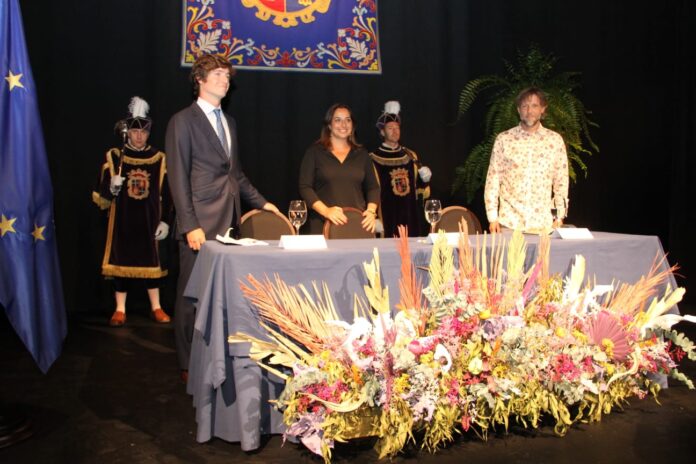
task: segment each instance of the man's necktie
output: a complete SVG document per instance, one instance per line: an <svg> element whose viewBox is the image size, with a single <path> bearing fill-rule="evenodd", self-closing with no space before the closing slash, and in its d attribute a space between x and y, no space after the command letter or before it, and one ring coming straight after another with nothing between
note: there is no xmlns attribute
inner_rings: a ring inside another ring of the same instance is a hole
<svg viewBox="0 0 696 464"><path fill-rule="evenodd" d="M217 132L218 137L224 149L224 150L228 157L230 156L230 152L224 128L221 117L221 109L218 108L214 110L216 117Z"/></svg>

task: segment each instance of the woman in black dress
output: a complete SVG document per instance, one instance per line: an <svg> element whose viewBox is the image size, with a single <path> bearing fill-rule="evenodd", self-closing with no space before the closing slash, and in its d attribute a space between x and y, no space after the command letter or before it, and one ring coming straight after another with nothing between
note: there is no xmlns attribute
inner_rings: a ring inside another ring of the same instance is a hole
<svg viewBox="0 0 696 464"><path fill-rule="evenodd" d="M334 104L328 110L325 116L320 138L306 151L300 168L299 187L300 195L311 209L308 224L309 234L321 234L326 219L337 225L345 224L347 220L341 207L353 207L363 211L362 227L369 232L375 232L375 224L380 195L380 188L372 162L367 151L355 141L353 120L350 108L342 104Z"/></svg>

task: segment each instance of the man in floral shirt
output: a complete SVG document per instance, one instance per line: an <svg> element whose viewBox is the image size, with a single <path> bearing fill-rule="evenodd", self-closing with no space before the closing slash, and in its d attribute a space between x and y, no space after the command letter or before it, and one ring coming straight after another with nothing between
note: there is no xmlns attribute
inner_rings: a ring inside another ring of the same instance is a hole
<svg viewBox="0 0 696 464"><path fill-rule="evenodd" d="M518 126L499 134L495 141L487 175L484 198L491 233L500 232L501 227L531 232L538 232L561 226L567 211L568 197L568 163L564 141L559 134L542 126L541 122L547 107L546 95L538 88L531 87L522 91L516 98L517 109L521 120ZM555 217L551 214L554 207L557 213Z"/></svg>

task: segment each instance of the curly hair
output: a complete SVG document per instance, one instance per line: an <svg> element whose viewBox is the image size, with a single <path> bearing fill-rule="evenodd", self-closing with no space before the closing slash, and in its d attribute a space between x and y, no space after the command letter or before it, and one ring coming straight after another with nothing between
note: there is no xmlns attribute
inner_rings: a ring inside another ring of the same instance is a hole
<svg viewBox="0 0 696 464"><path fill-rule="evenodd" d="M515 99L516 107L519 108L525 100L532 96L536 95L538 97L539 101L543 107L546 107L548 103L547 101L547 97L544 91L539 88L535 87L527 87L520 92Z"/></svg>
<svg viewBox="0 0 696 464"><path fill-rule="evenodd" d="M205 81L210 71L220 68L227 68L231 77L235 75L236 71L228 60L220 55L209 54L205 54L198 57L194 63L191 70L190 77L193 87L194 95L198 96L200 89L199 81Z"/></svg>

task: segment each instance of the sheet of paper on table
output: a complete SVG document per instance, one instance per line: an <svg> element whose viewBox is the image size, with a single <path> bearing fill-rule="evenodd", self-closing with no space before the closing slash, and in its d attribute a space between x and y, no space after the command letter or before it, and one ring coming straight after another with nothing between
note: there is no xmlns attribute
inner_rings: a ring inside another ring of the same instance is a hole
<svg viewBox="0 0 696 464"><path fill-rule="evenodd" d="M235 239L228 236L224 236L217 234L216 238L218 241L225 244L243 246L265 246L270 245L266 242L250 238Z"/></svg>
<svg viewBox="0 0 696 464"><path fill-rule="evenodd" d="M447 237L447 244L450 246L457 247L459 243L459 232L448 232L443 234ZM427 243L434 244L438 237L440 233L429 233ZM473 244L471 238L469 238L469 245Z"/></svg>
<svg viewBox="0 0 696 464"><path fill-rule="evenodd" d="M569 239L580 239L585 240L594 238L589 229L585 228L568 228L562 227L554 230L552 237L554 238Z"/></svg>
<svg viewBox="0 0 696 464"><path fill-rule="evenodd" d="M282 235L279 243L279 247L288 250L306 250L327 249L327 244L324 235Z"/></svg>

